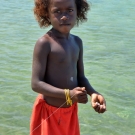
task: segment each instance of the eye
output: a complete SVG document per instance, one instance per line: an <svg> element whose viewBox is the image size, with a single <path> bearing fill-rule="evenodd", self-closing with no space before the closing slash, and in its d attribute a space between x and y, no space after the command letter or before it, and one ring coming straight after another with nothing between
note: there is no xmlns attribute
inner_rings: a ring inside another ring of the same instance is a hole
<svg viewBox="0 0 135 135"><path fill-rule="evenodd" d="M61 11L60 10L56 10L55 13L61 13Z"/></svg>
<svg viewBox="0 0 135 135"><path fill-rule="evenodd" d="M72 12L73 12L73 9L70 9L67 11Z"/></svg>

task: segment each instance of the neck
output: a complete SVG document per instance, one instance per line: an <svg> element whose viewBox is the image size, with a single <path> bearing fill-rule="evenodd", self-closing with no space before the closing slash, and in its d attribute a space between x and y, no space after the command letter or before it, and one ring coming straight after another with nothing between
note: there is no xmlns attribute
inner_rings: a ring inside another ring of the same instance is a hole
<svg viewBox="0 0 135 135"><path fill-rule="evenodd" d="M61 39L69 39L70 35L70 33L62 33L57 30L53 28L49 31L52 32L55 37Z"/></svg>

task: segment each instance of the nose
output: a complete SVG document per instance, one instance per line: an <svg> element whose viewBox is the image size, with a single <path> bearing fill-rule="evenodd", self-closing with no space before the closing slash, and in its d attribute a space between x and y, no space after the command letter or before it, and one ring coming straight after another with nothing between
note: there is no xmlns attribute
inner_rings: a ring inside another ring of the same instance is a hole
<svg viewBox="0 0 135 135"><path fill-rule="evenodd" d="M64 15L61 17L61 20L65 21L69 19L68 16Z"/></svg>

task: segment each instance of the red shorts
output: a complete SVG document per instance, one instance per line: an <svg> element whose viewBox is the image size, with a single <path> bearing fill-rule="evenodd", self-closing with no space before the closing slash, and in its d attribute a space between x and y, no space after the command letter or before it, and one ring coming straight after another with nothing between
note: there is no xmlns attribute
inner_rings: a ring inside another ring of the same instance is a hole
<svg viewBox="0 0 135 135"><path fill-rule="evenodd" d="M80 135L79 125L78 118L78 108L77 103L73 104L71 107L67 108L59 108L48 105L43 98L41 94L39 94L34 104L31 118L30 125L30 135Z"/></svg>

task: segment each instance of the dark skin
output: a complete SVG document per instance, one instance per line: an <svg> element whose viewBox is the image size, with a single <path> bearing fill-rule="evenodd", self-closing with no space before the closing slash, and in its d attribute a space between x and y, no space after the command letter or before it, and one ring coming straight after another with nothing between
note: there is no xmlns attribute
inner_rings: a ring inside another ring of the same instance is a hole
<svg viewBox="0 0 135 135"><path fill-rule="evenodd" d="M50 11L48 16L50 20L52 25L52 29L48 31L45 35L38 40L35 46L33 55L32 78L32 89L37 92L42 94L47 103L53 106L60 107L66 101L65 96L64 89L69 89L71 98L73 103L77 102L85 104L88 100L87 95L91 95L91 100L92 106L96 112L101 113L105 112L106 106L105 100L103 96L94 90L87 79L84 74L83 55L83 46L82 42L80 38L74 35L70 34L70 30L72 29L76 22L76 14L77 14L75 2L72 0L51 0L48 10ZM65 104L61 107L69 107L69 105Z"/></svg>

